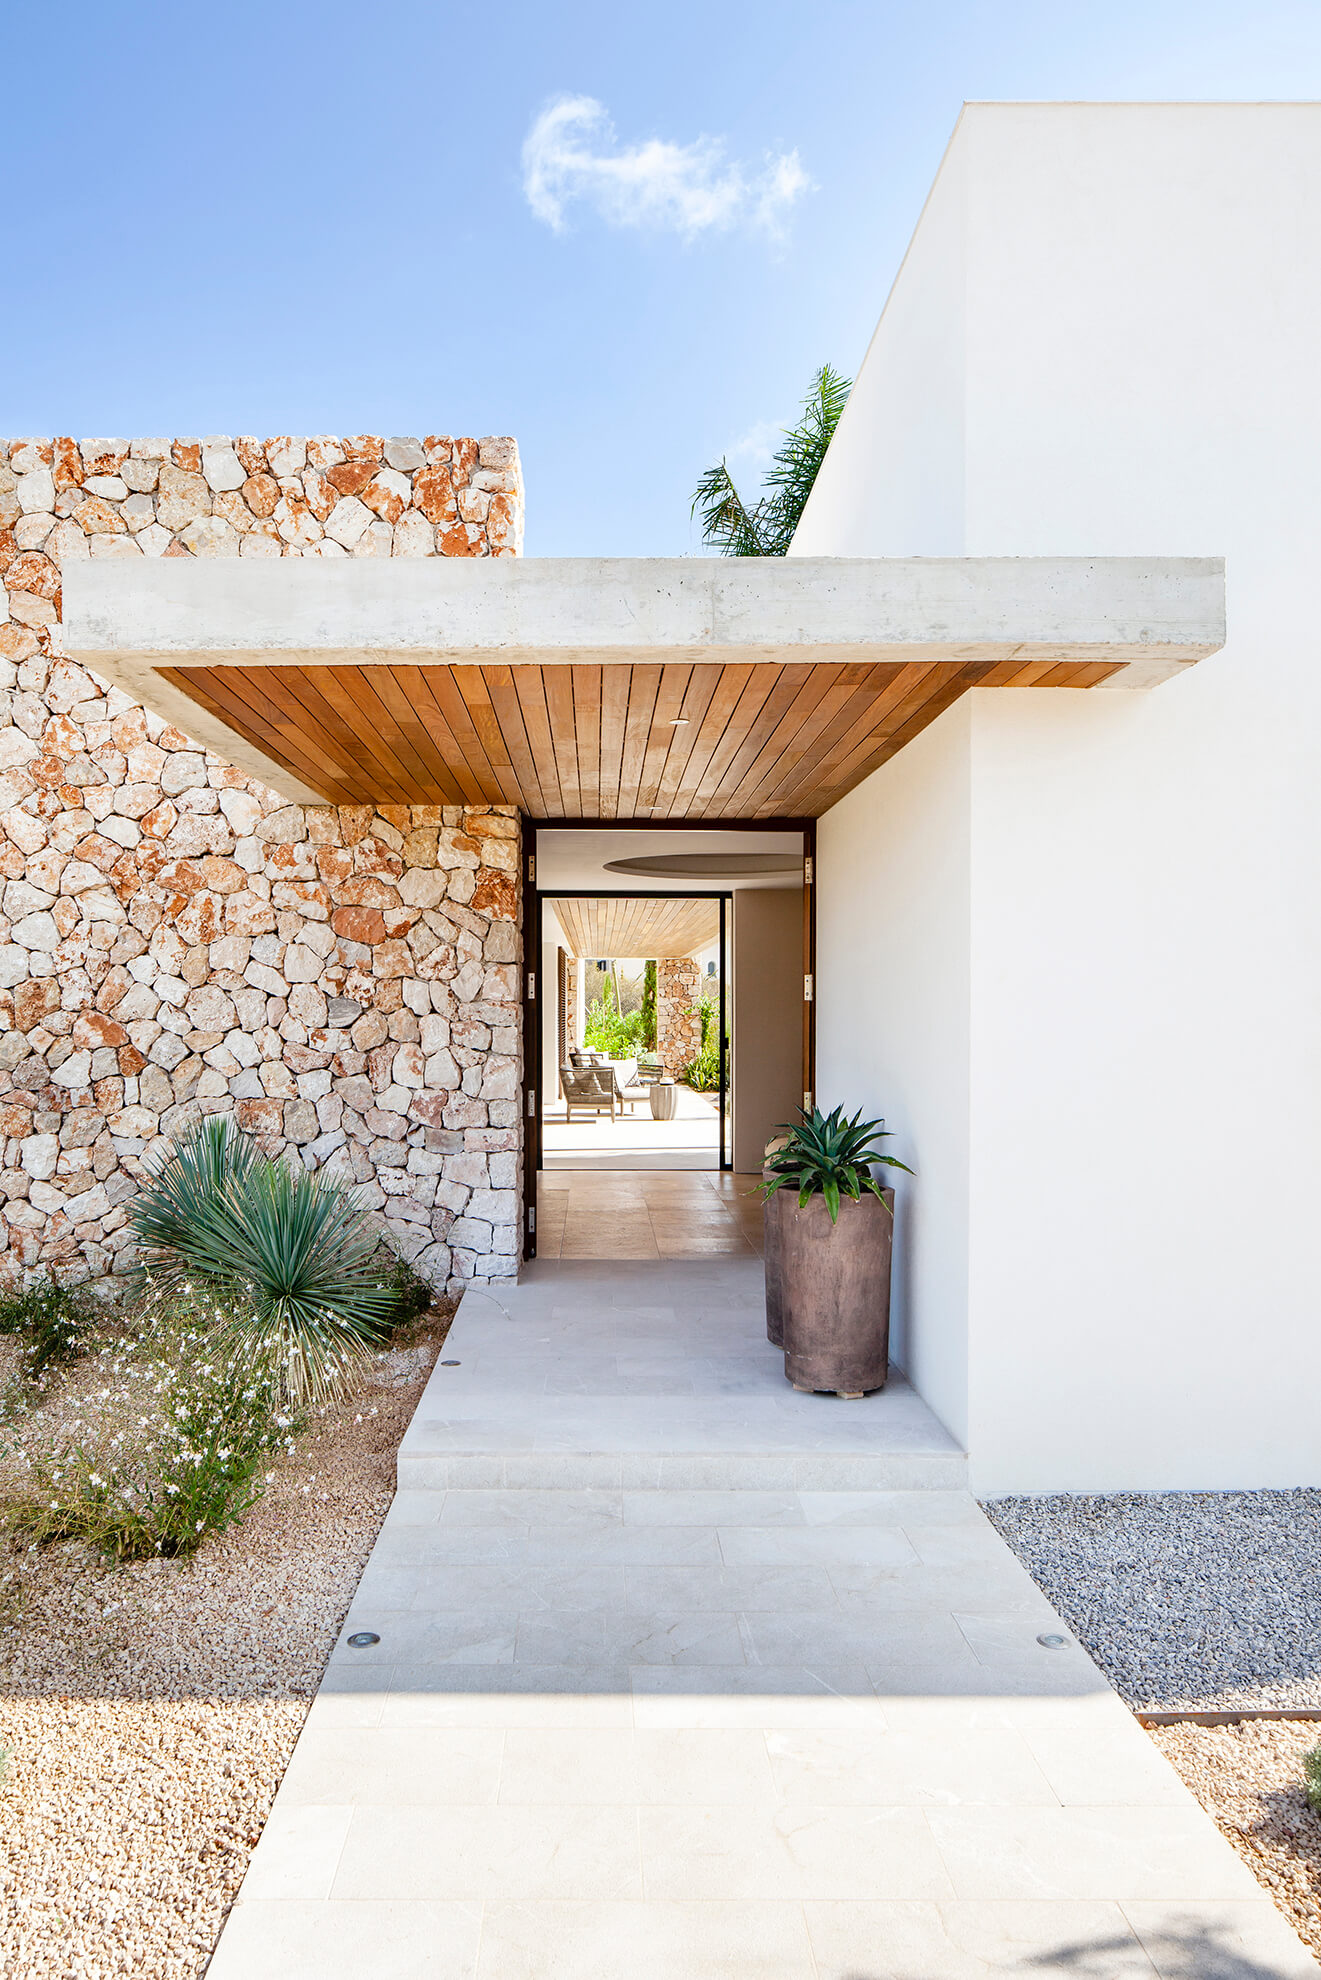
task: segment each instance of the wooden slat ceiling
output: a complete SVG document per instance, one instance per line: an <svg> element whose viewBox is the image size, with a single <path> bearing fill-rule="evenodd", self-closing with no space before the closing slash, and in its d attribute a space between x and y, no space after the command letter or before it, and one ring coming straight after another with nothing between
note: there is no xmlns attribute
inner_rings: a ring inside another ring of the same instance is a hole
<svg viewBox="0 0 1321 1980"><path fill-rule="evenodd" d="M535 818L685 818L769 819L820 815L973 686L1092 686L1114 671L1114 663L999 662L655 664L236 666L159 669L161 676L333 803L497 803L517 806Z"/></svg>
<svg viewBox="0 0 1321 1980"><path fill-rule="evenodd" d="M650 960L689 957L712 945L718 938L718 902L678 897L666 901L607 897L581 898L548 897L573 955L580 958L626 958Z"/></svg>

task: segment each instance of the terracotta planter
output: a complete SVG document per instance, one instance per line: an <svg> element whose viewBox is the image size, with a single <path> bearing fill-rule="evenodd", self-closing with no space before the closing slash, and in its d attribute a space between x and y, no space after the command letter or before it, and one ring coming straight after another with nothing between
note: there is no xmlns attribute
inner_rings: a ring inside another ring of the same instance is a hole
<svg viewBox="0 0 1321 1980"><path fill-rule="evenodd" d="M894 1192L886 1187L884 1204L868 1192L858 1202L842 1201L837 1224L832 1224L823 1196L813 1196L803 1209L792 1192L777 1192L777 1199L788 1199L782 1211L779 1236L780 1292L786 1377L796 1389L856 1397L884 1386L888 1368L889 1304Z"/></svg>
<svg viewBox="0 0 1321 1980"><path fill-rule="evenodd" d="M764 1199L764 1254L767 1337L772 1346L783 1349L782 1230L784 1207L787 1203L796 1206L796 1192L778 1190Z"/></svg>
<svg viewBox="0 0 1321 1980"><path fill-rule="evenodd" d="M763 1250L768 1341L775 1347L783 1348L783 1305L781 1275L781 1226L782 1204L786 1194L796 1197L796 1193L780 1190L764 1199L763 1220ZM762 1181L770 1181L772 1173L768 1165L771 1157L785 1145L787 1137L780 1134L766 1144Z"/></svg>

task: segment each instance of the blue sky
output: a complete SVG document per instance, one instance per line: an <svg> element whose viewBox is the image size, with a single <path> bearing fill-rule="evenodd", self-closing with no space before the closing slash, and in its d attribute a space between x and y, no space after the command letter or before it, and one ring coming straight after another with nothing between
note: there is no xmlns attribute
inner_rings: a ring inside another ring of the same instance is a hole
<svg viewBox="0 0 1321 1980"><path fill-rule="evenodd" d="M722 452L755 485L769 429L789 418L819 362L856 367L963 100L979 98L1321 97L1321 6L1260 0L1111 0L1111 4L759 0L460 5L438 0L230 0L221 8L142 3L5 8L8 305L0 322L0 433L514 432L528 479L528 554L678 554L699 548L687 514L696 475Z"/></svg>

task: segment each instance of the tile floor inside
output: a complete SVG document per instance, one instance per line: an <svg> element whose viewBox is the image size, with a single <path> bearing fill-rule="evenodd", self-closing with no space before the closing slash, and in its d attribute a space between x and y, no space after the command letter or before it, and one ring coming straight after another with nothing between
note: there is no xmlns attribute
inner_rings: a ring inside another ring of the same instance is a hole
<svg viewBox="0 0 1321 1980"><path fill-rule="evenodd" d="M701 1172L656 1170L601 1171L561 1169L543 1171L538 1181L538 1258L595 1259L681 1258L705 1255L759 1256L762 1244L763 1213L761 1196L753 1194L761 1178L710 1169Z"/></svg>
<svg viewBox="0 0 1321 1980"><path fill-rule="evenodd" d="M1303 1980L1319 1969L962 1488L962 1454L902 1382L860 1403L782 1393L750 1252L683 1259L539 1260L520 1287L466 1300L400 1454L401 1481L207 1978L234 1980L651 1980Z"/></svg>

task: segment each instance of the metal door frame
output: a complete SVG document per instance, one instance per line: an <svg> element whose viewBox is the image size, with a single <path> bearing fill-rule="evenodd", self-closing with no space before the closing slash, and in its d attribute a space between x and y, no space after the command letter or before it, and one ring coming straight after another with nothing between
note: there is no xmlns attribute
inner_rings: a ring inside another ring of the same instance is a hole
<svg viewBox="0 0 1321 1980"><path fill-rule="evenodd" d="M767 820L549 819L520 816L523 888L519 915L522 944L523 1128L523 1259L536 1258L537 1185L543 1158L543 1069L540 974L543 939L543 894L536 875L538 830L621 830L794 832L801 835L803 858L803 950L802 1061L804 1110L815 1104L816 1050L815 1009L816 891L816 823L815 819ZM548 898L715 899L719 901L718 1095L720 1131L719 1166L722 1173L732 1168L732 1107L727 1134L726 1113L730 1068L726 1063L725 1034L729 1011L728 970L733 890L688 889L679 891L556 889Z"/></svg>

